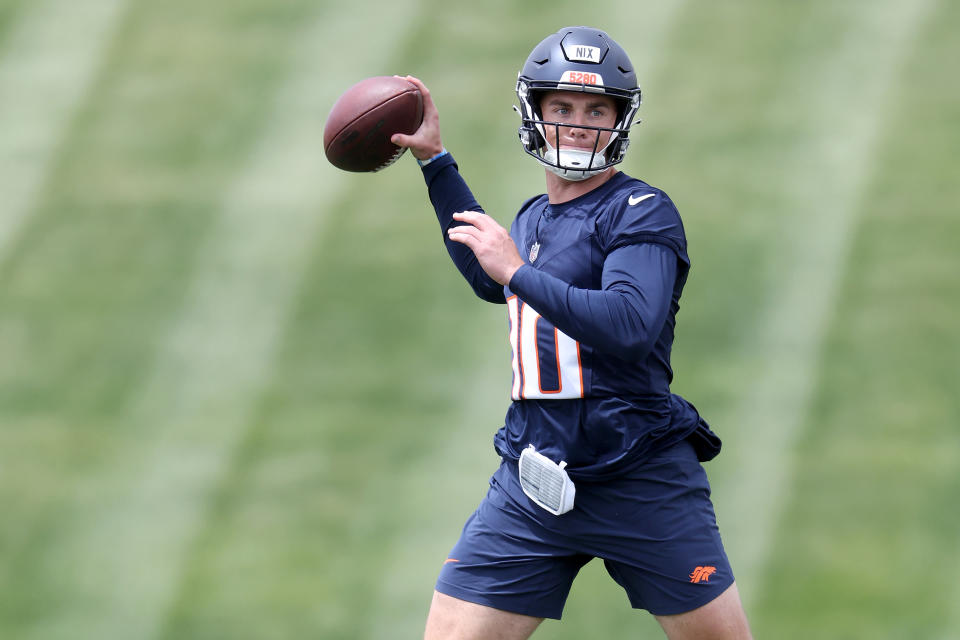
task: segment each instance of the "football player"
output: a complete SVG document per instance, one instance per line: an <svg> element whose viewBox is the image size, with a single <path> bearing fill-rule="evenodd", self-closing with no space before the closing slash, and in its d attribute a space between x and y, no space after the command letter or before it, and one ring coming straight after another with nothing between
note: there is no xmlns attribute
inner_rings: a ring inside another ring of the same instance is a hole
<svg viewBox="0 0 960 640"><path fill-rule="evenodd" d="M490 490L468 522L440 572L426 626L426 638L528 638L544 618L560 618L572 581L583 564L600 557L612 578L624 588L633 607L651 611L671 639L748 638L750 633L710 500L710 487L701 462L717 456L721 443L689 402L671 392L670 355L679 300L690 266L683 226L675 205L664 192L615 169L624 157L641 97L633 67L625 51L602 30L571 26L547 37L535 47L520 71L516 87L522 149L545 168L546 192L522 204L509 232L482 211L442 143L437 109L422 81L408 76L424 96L424 122L414 135L394 135L393 142L410 149L420 165L452 260L480 298L506 306L512 352L512 403L493 443L503 462L490 480Z"/></svg>

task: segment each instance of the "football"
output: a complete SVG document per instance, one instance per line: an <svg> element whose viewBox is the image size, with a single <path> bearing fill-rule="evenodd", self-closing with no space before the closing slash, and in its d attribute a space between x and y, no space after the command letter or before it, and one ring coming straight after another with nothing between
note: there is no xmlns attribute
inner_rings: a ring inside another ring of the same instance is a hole
<svg viewBox="0 0 960 640"><path fill-rule="evenodd" d="M423 117L423 98L417 87L403 78L392 76L377 76L363 80L347 90L334 104L326 120L324 128L324 146L327 159L335 166L343 170L355 172L374 172L385 168L397 161L406 149L391 143L390 137L395 133L412 134L419 128Z"/></svg>

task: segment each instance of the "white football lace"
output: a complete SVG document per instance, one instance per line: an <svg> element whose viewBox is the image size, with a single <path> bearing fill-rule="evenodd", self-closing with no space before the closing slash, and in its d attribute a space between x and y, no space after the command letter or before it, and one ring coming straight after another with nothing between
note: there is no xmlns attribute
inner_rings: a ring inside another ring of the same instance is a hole
<svg viewBox="0 0 960 640"><path fill-rule="evenodd" d="M395 163L403 154L406 150L406 147L398 147L397 151L389 158L382 164L374 169L373 168L373 172L376 172L386 168Z"/></svg>

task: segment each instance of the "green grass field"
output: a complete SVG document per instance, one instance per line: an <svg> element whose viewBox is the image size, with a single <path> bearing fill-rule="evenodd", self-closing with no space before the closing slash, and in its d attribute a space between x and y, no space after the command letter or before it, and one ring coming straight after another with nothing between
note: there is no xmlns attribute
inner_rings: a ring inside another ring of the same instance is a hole
<svg viewBox="0 0 960 640"><path fill-rule="evenodd" d="M498 462L490 444L508 403L510 372L503 309L475 300L448 260L413 159L371 176L339 173L322 158L322 123L336 96L363 76L411 73L425 79L439 105L446 141L482 205L506 225L524 197L543 191L542 171L518 148L512 83L527 53L545 34L570 23L604 27L632 54L645 99L624 170L668 191L684 216L694 266L678 318L675 390L693 401L725 440L724 454L707 465L722 530L757 638L960 639L960 183L960 87L949 61L960 58L960 4L946 0L538 2L231 0L0 0L0 639L419 638L436 573ZM634 610L596 562L575 583L562 623L546 622L534 637L558 639L663 637L651 616Z"/></svg>

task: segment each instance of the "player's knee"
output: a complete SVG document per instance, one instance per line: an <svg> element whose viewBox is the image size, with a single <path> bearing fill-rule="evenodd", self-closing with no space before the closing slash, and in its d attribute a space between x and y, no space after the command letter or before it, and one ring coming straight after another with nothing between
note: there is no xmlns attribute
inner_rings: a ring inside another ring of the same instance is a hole
<svg viewBox="0 0 960 640"><path fill-rule="evenodd" d="M658 616L657 619L670 640L752 640L752 635L740 599L736 584L734 582L729 588L712 601L694 610L679 614L666 616Z"/></svg>

